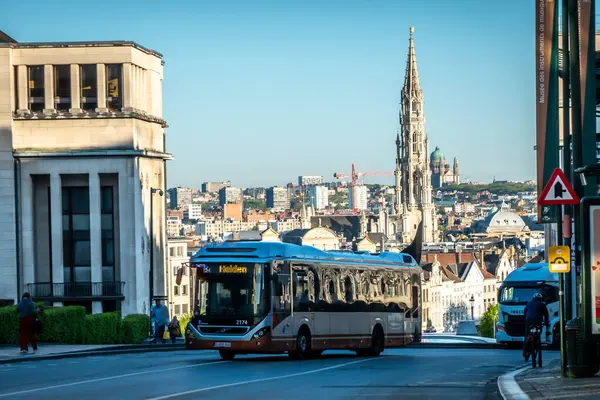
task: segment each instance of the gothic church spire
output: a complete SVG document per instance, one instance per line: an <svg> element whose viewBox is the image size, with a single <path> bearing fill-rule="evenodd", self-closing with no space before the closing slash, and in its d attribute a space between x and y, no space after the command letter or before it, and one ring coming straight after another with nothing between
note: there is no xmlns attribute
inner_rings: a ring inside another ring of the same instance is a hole
<svg viewBox="0 0 600 400"><path fill-rule="evenodd" d="M421 91L419 80L419 77L413 38L414 27L410 27L410 33L408 54L407 61L405 76L404 86L402 91L404 95L408 95L415 94Z"/></svg>

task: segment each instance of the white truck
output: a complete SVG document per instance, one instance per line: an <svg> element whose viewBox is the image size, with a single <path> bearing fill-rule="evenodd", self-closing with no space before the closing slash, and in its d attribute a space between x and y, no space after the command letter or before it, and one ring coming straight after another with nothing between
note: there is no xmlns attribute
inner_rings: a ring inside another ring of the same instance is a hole
<svg viewBox="0 0 600 400"><path fill-rule="evenodd" d="M522 343L524 339L525 327L524 309L535 293L541 293L548 309L550 324L550 335L546 336L545 326L541 336L542 343L551 345L554 349L560 347L559 312L559 285L558 274L549 272L548 263L531 263L510 273L503 282L498 293L498 321L496 325L496 339L497 343L513 344Z"/></svg>

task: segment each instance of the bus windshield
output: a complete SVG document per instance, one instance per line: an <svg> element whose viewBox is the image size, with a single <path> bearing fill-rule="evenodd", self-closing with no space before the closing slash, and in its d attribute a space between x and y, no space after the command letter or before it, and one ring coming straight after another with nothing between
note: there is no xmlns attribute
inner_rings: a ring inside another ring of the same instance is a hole
<svg viewBox="0 0 600 400"><path fill-rule="evenodd" d="M541 293L542 289L541 287L503 287L501 291L500 304L511 305L527 304L533 297L535 293Z"/></svg>
<svg viewBox="0 0 600 400"><path fill-rule="evenodd" d="M198 276L201 284L198 293L198 309L201 315L211 317L236 318L248 318L264 316L269 312L267 288L264 265L249 263L208 263L199 265Z"/></svg>

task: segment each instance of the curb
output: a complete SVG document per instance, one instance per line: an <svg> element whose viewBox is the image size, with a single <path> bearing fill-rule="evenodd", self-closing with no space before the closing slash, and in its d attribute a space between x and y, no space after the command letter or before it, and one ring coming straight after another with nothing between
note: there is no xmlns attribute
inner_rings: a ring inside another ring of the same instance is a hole
<svg viewBox="0 0 600 400"><path fill-rule="evenodd" d="M521 389L520 385L516 382L515 376L531 368L531 366L526 366L498 377L497 384L501 398L504 400L530 400L530 397Z"/></svg>
<svg viewBox="0 0 600 400"><path fill-rule="evenodd" d="M409 348L461 348L470 349L503 349L510 350L510 348L504 345L500 344L494 344L472 343L423 343L413 343L406 346Z"/></svg>
<svg viewBox="0 0 600 400"><path fill-rule="evenodd" d="M123 346L110 349L86 350L37 356L22 356L10 359L0 360L0 364L8 364L33 361L53 360L57 359L76 358L105 355L131 354L136 353L159 352L185 350L185 344L175 345L156 346L132 347Z"/></svg>

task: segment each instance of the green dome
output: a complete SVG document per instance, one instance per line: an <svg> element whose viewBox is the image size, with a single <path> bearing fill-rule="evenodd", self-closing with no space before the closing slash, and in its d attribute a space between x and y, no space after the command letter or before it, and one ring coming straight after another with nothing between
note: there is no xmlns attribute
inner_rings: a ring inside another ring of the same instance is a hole
<svg viewBox="0 0 600 400"><path fill-rule="evenodd" d="M440 151L439 147L436 146L435 150L431 153L430 157L430 161L433 162L441 162L445 160L444 154Z"/></svg>

